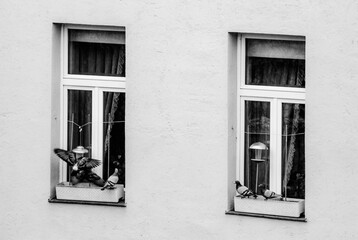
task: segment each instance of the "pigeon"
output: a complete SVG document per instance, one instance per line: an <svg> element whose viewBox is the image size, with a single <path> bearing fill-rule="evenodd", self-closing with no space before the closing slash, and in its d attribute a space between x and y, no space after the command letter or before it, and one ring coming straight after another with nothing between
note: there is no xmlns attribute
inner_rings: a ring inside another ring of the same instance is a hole
<svg viewBox="0 0 358 240"><path fill-rule="evenodd" d="M62 150L64 149L55 148L54 150L55 154L70 165L71 165L73 170L76 171L84 170L87 171L100 165L101 161L100 160L84 157L83 156L78 159L77 160L76 155L74 152L70 151Z"/></svg>
<svg viewBox="0 0 358 240"><path fill-rule="evenodd" d="M239 181L235 181L236 186L236 190L237 192L241 197L242 198L248 197L248 199L251 195L252 196L256 198L258 196L250 190L249 191L248 187L242 185Z"/></svg>
<svg viewBox="0 0 358 240"><path fill-rule="evenodd" d="M71 166L72 166L71 178L71 183L75 185L80 182L82 182L85 180L89 181L101 187L104 186L105 182L101 177L96 174L97 173L92 172L92 168L94 168L100 165L101 163L99 160L81 156L77 158L75 153L72 151L67 151L62 149L56 148L55 147L54 151L56 155Z"/></svg>
<svg viewBox="0 0 358 240"><path fill-rule="evenodd" d="M118 182L119 178L118 170L119 169L115 168L115 172L108 178L105 184L101 189L102 191L108 188L110 189L114 189L115 188L114 185Z"/></svg>
<svg viewBox="0 0 358 240"><path fill-rule="evenodd" d="M274 192L268 189L267 188L265 184L260 184L258 187L261 194L265 199L265 200L274 198L278 198L282 196L278 194L277 194Z"/></svg>

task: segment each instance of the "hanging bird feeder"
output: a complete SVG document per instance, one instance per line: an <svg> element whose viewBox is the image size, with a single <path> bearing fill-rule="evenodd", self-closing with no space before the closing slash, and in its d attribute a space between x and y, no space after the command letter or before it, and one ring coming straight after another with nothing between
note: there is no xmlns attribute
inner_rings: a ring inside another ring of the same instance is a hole
<svg viewBox="0 0 358 240"><path fill-rule="evenodd" d="M77 146L76 148L71 151L78 154L83 154L88 153L88 150L82 146Z"/></svg>
<svg viewBox="0 0 358 240"><path fill-rule="evenodd" d="M255 161L257 161L262 162L266 160L264 159L262 159L262 154L263 150L268 150L268 147L264 144L260 142L255 142L257 143L254 143L248 148L256 150L255 151L255 158L250 160Z"/></svg>
<svg viewBox="0 0 358 240"><path fill-rule="evenodd" d="M255 189L255 193L257 193L258 181L258 164L267 160L263 159L262 158L262 153L264 150L268 150L268 147L264 144L260 142L256 142L249 146L250 149L254 149L255 151L255 158L251 159L252 162L253 160L256 164L256 180Z"/></svg>

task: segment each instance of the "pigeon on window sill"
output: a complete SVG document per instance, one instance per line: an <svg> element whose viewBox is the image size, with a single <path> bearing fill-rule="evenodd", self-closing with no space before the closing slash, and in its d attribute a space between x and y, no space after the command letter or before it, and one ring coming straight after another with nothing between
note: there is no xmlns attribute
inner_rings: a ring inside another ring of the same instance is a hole
<svg viewBox="0 0 358 240"><path fill-rule="evenodd" d="M253 196L255 199L257 196L257 195L251 191L248 187L242 185L239 181L235 181L236 186L236 190L240 197L243 198Z"/></svg>
<svg viewBox="0 0 358 240"><path fill-rule="evenodd" d="M101 189L102 190L108 189L112 189L116 188L113 186L118 182L119 178L119 173L117 172L119 172L117 168L115 168L115 172L109 177L105 184Z"/></svg>
<svg viewBox="0 0 358 240"><path fill-rule="evenodd" d="M278 194L277 194L273 191L269 190L266 186L266 184L261 184L258 186L260 194L265 198L265 200L276 198L280 198L282 196Z"/></svg>
<svg viewBox="0 0 358 240"><path fill-rule="evenodd" d="M72 151L62 150L64 149L55 148L54 153L60 158L72 167L71 178L71 183L75 185L80 182L87 181L91 182L101 187L105 185L105 181L99 177L96 173L92 172L92 169L100 165L101 161L100 160L84 157L83 154L79 154Z"/></svg>

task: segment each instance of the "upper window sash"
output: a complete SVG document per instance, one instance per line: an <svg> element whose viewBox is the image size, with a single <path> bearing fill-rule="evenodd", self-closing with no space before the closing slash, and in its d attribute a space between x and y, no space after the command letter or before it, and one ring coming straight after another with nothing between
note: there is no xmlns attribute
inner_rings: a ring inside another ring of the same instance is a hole
<svg viewBox="0 0 358 240"><path fill-rule="evenodd" d="M106 42L109 44L113 43L117 41L119 45L120 44L125 44L125 27L96 27L84 25L64 25L62 31L62 70L62 75L63 79L75 80L106 81L125 82L126 79L125 76L106 76L102 75L90 74L69 74L69 41L71 37L68 30L73 30L72 35L72 40L84 42L98 43L102 42ZM100 37L95 33L98 32L103 31L102 37ZM86 31L84 35L83 36L84 31Z"/></svg>
<svg viewBox="0 0 358 240"><path fill-rule="evenodd" d="M238 38L238 55L240 60L238 62L238 79L240 79L240 83L238 86L239 90L246 90L277 91L290 93L293 92L305 94L305 88L301 87L281 86L259 85L246 84L247 57L246 53L247 49L247 39L258 40L263 40L263 46L265 45L265 41L269 40L272 41L292 41L293 43L297 43L295 47L297 51L296 52L297 57L301 60L304 56L304 53L302 53L302 46L298 43L305 42L305 38L297 36L298 37L287 36L267 35L245 34L241 34ZM292 51L290 57L293 57L294 51ZM254 54L254 50L252 50L251 53ZM300 99L305 97L304 96L300 97ZM277 57L280 56L276 54Z"/></svg>

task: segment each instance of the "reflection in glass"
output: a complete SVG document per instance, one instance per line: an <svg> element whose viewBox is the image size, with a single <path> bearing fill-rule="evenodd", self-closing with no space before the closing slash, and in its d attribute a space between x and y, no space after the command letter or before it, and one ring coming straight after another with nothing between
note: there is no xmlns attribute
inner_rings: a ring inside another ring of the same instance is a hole
<svg viewBox="0 0 358 240"><path fill-rule="evenodd" d="M288 87L292 87L305 88L305 43L301 41L268 40L262 39L246 39L246 84L251 85L273 86Z"/></svg>
<svg viewBox="0 0 358 240"><path fill-rule="evenodd" d="M283 179L282 188L282 193L288 197L305 199L305 104L283 103L282 106L282 181Z"/></svg>
<svg viewBox="0 0 358 240"><path fill-rule="evenodd" d="M112 174L115 168L118 168L120 176L119 177L119 184L125 184L125 93L111 92L104 92L103 107L103 151L103 174L104 178L105 178Z"/></svg>
<svg viewBox="0 0 358 240"><path fill-rule="evenodd" d="M254 101L245 101L245 169L245 185L249 187L250 189L255 190L257 189L257 185L264 183L269 187L269 160L270 138L270 102ZM249 148L252 144L258 142L265 144L268 149L263 151L261 156L262 162L254 160L258 157L255 154L255 150ZM258 178L256 183L256 177Z"/></svg>

